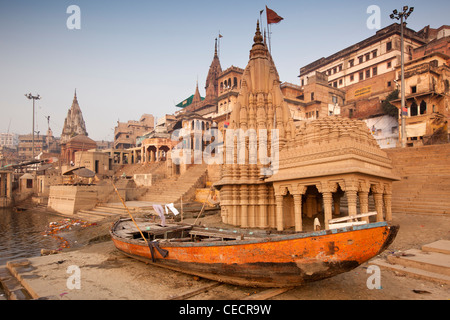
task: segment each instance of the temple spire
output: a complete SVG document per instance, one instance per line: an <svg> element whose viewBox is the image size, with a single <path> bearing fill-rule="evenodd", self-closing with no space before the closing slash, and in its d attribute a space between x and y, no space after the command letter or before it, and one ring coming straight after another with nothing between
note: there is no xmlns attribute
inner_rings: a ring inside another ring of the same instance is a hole
<svg viewBox="0 0 450 320"><path fill-rule="evenodd" d="M218 50L217 43L218 39L216 37L215 39L215 50L214 57L218 56Z"/></svg>
<svg viewBox="0 0 450 320"><path fill-rule="evenodd" d="M256 33L255 31L254 42L255 44L259 43L263 43L263 38L260 31L259 20L257 20Z"/></svg>

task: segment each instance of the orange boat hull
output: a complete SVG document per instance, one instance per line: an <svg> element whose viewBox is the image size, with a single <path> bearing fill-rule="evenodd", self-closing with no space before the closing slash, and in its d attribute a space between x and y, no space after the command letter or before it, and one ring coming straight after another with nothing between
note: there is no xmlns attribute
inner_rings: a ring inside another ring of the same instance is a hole
<svg viewBox="0 0 450 320"><path fill-rule="evenodd" d="M214 280L238 285L266 287L275 287L296 286L310 281L314 281L334 276L340 273L350 271L385 250L394 239L399 227L382 222L364 225L345 228L307 233L299 233L270 238L203 243L161 243L159 247L169 251L168 256L164 258L155 250L155 262L152 262L152 257L148 246L144 243L131 239L122 239L111 233L114 244L122 252L137 259L163 267L182 272L195 275Z"/></svg>

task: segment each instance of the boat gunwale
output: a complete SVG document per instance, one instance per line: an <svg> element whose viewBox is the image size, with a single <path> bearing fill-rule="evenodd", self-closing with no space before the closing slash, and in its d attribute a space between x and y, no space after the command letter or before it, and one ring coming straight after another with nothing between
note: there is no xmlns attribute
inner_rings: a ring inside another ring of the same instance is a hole
<svg viewBox="0 0 450 320"><path fill-rule="evenodd" d="M254 238L230 240L226 241L222 240L206 242L195 242L191 241L187 242L173 242L152 240L148 240L149 242L156 241L160 247L202 247L225 246L233 246L253 244L273 242L278 242L302 239L305 238L319 237L336 234L357 231L368 229L394 226L385 220L381 222L377 222L360 225L350 226L339 228L316 231L288 234L260 236L260 238ZM136 245L147 246L147 245L142 238L132 239L121 237L115 233L115 229L119 224L126 220L119 220L115 222L110 230L111 237L116 240L122 242Z"/></svg>

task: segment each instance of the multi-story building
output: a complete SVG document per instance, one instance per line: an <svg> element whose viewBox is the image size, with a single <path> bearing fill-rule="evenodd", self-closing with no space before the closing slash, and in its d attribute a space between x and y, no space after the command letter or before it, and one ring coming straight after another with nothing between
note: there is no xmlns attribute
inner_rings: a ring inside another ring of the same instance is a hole
<svg viewBox="0 0 450 320"><path fill-rule="evenodd" d="M327 76L328 86L333 88L342 89L345 94L340 109L340 115L352 118L364 119L381 147L395 147L400 125L395 117L387 116L382 104L389 94L400 89L401 43L401 29L399 24L395 23L378 31L375 35L353 45L326 58L322 58L312 63L300 68L300 86L305 93L314 81L318 71ZM417 59L428 55L433 52L440 52L446 55L450 55L450 26L443 26L435 30L428 26L417 32L408 28L404 28L404 52L405 64L412 69ZM441 56L440 63L444 64L445 57ZM414 106L407 112L415 112ZM442 82L442 79L434 79ZM439 105L435 102L435 108Z"/></svg>
<svg viewBox="0 0 450 320"><path fill-rule="evenodd" d="M18 152L18 156L22 159L31 159L33 156L33 134L28 134L26 135L19 135ZM47 148L46 140L46 135L34 135L34 156L37 156Z"/></svg>
<svg viewBox="0 0 450 320"><path fill-rule="evenodd" d="M124 149L131 148L136 146L136 138L143 135L148 132L154 129L154 119L153 115L149 114L143 114L139 121L131 120L127 122L118 122L115 128L114 143L114 149Z"/></svg>
<svg viewBox="0 0 450 320"><path fill-rule="evenodd" d="M10 148L16 148L18 144L18 134L10 133L0 133L0 146L4 146Z"/></svg>
<svg viewBox="0 0 450 320"><path fill-rule="evenodd" d="M405 64L405 104L406 110L404 110L407 144L411 146L416 145L441 143L449 141L449 130L448 121L450 117L450 67L448 63L450 60L450 56L444 54L440 52L436 52L422 56ZM401 98L397 99L390 102L400 110L401 108ZM399 111L399 123L401 123L401 114ZM400 78L400 71L398 68L397 73Z"/></svg>
<svg viewBox="0 0 450 320"><path fill-rule="evenodd" d="M401 46L401 31L400 24L395 23L378 31L375 35L353 45L326 58L322 58L312 63L300 68L300 82L302 86L308 84L308 78L318 71L325 73L328 77L329 84L337 88L344 88L373 77L394 71L395 67L400 64ZM424 45L426 41L423 34L408 28L404 28L405 54L408 61L412 59L412 53L414 49ZM367 88L366 91L375 92L372 88Z"/></svg>

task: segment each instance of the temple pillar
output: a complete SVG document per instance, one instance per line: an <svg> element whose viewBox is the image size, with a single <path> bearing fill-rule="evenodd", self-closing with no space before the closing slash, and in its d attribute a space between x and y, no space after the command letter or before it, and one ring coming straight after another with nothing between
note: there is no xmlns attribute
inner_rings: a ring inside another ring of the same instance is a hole
<svg viewBox="0 0 450 320"><path fill-rule="evenodd" d="M249 227L248 222L248 210L249 190L248 186L244 185L240 185L240 210L241 208L240 217L240 227L244 228L248 228Z"/></svg>
<svg viewBox="0 0 450 320"><path fill-rule="evenodd" d="M360 206L360 212L361 214L366 213L368 213L369 209L368 202L368 194L370 193L363 191L359 191L358 194ZM362 220L368 222L369 222L369 217L363 217Z"/></svg>
<svg viewBox="0 0 450 320"><path fill-rule="evenodd" d="M267 196L268 198L267 190L267 186L263 184L258 187L258 203L259 211L258 209L259 219L259 227L263 228L267 228L268 226L268 219Z"/></svg>
<svg viewBox="0 0 450 320"><path fill-rule="evenodd" d="M351 216L356 215L357 213L357 191L355 190L348 190L346 191L348 203L348 215Z"/></svg>
<svg viewBox="0 0 450 320"><path fill-rule="evenodd" d="M325 229L329 229L329 220L333 219L332 218L332 200L333 200L331 192L325 192L321 194L323 195L324 212L324 219Z"/></svg>
<svg viewBox="0 0 450 320"><path fill-rule="evenodd" d="M150 162L155 162L155 152L157 152L149 149L150 155Z"/></svg>
<svg viewBox="0 0 450 320"><path fill-rule="evenodd" d="M372 186L372 191L374 196L375 206L377 213L376 222L380 222L384 220L383 215L383 193L384 189L382 185L381 184L377 184Z"/></svg>
<svg viewBox="0 0 450 320"><path fill-rule="evenodd" d="M302 194L295 194L293 195L294 199L294 207L295 225L295 231L298 232L302 231Z"/></svg>
<svg viewBox="0 0 450 320"><path fill-rule="evenodd" d="M276 204L276 222L277 230L279 231L283 231L284 227L283 210L283 195L277 195L275 196Z"/></svg>
<svg viewBox="0 0 450 320"><path fill-rule="evenodd" d="M386 221L392 221L392 205L391 207L392 199L392 185L390 184L385 184L384 189L385 193L384 194L384 203L386 211L386 213L385 217Z"/></svg>
<svg viewBox="0 0 450 320"><path fill-rule="evenodd" d="M383 194L381 193L374 193L375 207L376 207L377 215L376 219L378 223L379 222L383 221Z"/></svg>
<svg viewBox="0 0 450 320"><path fill-rule="evenodd" d="M384 204L386 211L386 218L385 216L386 221L392 221L392 206L391 208L392 195L390 194L384 194L383 196Z"/></svg>

